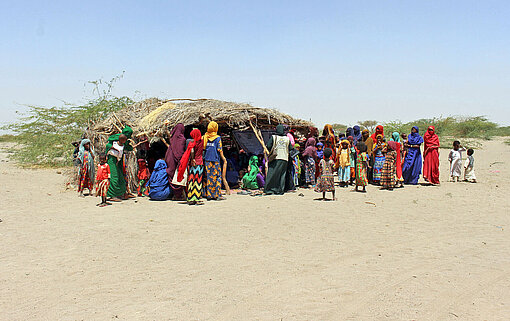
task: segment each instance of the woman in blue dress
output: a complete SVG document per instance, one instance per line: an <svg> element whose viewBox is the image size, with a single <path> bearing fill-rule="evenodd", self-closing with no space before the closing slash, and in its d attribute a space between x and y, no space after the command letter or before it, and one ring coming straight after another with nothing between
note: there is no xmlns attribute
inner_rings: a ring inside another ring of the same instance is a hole
<svg viewBox="0 0 510 321"><path fill-rule="evenodd" d="M408 141L404 144L408 149L405 158L402 171L403 171L402 176L403 174L404 184L417 185L419 180L422 169L422 158L421 151L420 147L423 142L423 138L419 134L419 129L416 125L412 129L411 133L408 137Z"/></svg>

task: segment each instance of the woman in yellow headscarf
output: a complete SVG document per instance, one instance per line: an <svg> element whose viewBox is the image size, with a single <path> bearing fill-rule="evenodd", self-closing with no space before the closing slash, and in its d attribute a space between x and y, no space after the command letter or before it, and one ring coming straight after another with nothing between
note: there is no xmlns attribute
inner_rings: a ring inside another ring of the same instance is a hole
<svg viewBox="0 0 510 321"><path fill-rule="evenodd" d="M209 141L211 141L211 142L219 138L219 135L217 134L218 130L218 125L216 122L212 121L208 124L207 131L203 137L204 144L204 148L206 148Z"/></svg>
<svg viewBox="0 0 510 321"><path fill-rule="evenodd" d="M226 164L226 160L223 154L221 138L217 133L218 131L218 124L212 120L208 125L207 132L203 137L204 145L204 159L207 178L206 189L206 198L209 200L223 200L222 193L221 195L222 172L220 164L220 160L223 160L224 164ZM224 183L228 193L229 192L226 180Z"/></svg>

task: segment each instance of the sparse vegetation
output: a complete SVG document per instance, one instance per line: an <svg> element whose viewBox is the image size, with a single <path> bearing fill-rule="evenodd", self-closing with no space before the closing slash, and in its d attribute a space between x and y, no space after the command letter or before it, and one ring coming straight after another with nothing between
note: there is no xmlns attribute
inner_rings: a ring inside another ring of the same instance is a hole
<svg viewBox="0 0 510 321"><path fill-rule="evenodd" d="M73 105L67 104L61 107L56 106L48 108L37 106L28 106L28 111L22 114L17 122L2 127L2 129L7 130L13 133L15 142L19 143L19 148L14 149L13 158L23 165L54 166L60 166L69 165L71 161L71 155L74 148L70 143L81 138L84 131L91 123L134 102L129 97L115 97L111 95L114 82L123 76L113 78L107 82L100 80L89 83L94 86L93 93L98 95L82 105Z"/></svg>

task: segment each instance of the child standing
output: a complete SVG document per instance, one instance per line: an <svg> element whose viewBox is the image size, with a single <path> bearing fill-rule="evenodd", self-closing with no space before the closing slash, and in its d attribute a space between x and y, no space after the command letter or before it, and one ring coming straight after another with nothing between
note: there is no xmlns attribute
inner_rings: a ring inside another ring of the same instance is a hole
<svg viewBox="0 0 510 321"><path fill-rule="evenodd" d="M464 180L472 183L476 183L476 177L474 167L474 156L473 158L474 150L472 149L468 149L467 152L468 157L467 158L464 164L465 173L464 174Z"/></svg>
<svg viewBox="0 0 510 321"><path fill-rule="evenodd" d="M448 159L450 163L450 180L453 182L457 181L458 182L461 175L462 165L462 152L466 150L463 148L459 141L454 141L453 144L453 149L451 150L449 154Z"/></svg>
<svg viewBox="0 0 510 321"><path fill-rule="evenodd" d="M106 163L107 159L105 154L101 154L99 158L100 162L97 173L96 180L96 196L101 196L102 202L96 205L102 207L112 204L107 201L107 194L110 183L109 181L110 177L110 169L108 164Z"/></svg>
<svg viewBox="0 0 510 321"><path fill-rule="evenodd" d="M366 192L366 187L368 184L367 174L367 170L369 166L368 161L367 151L367 147L365 143L358 140L357 147L359 151L357 158L356 167L356 185L355 189L358 193L358 186L362 186L363 190L360 192Z"/></svg>
<svg viewBox="0 0 510 321"><path fill-rule="evenodd" d="M326 200L326 192L332 192L332 196L333 200L336 200L335 194L334 177L334 163L332 159L331 161L332 151L329 147L324 150L324 158L320 161L319 166L320 172L320 176L316 185L315 192L322 193L323 197L322 200Z"/></svg>
<svg viewBox="0 0 510 321"><path fill-rule="evenodd" d="M349 150L350 152L350 182L351 186L354 183L356 175L356 166L357 152L356 148L354 144L354 140L353 136L348 136L348 140L350 144Z"/></svg>
<svg viewBox="0 0 510 321"><path fill-rule="evenodd" d="M347 187L349 183L351 174L350 173L351 164L350 155L350 144L348 140L342 140L340 149L338 153L336 166L338 169L338 174L340 187Z"/></svg>

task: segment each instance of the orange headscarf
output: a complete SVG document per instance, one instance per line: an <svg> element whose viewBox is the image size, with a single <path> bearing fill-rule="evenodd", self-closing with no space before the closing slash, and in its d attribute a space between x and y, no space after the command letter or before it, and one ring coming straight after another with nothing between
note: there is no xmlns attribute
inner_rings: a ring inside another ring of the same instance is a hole
<svg viewBox="0 0 510 321"><path fill-rule="evenodd" d="M213 141L220 136L218 134L217 136L218 129L218 125L216 122L212 121L208 124L208 126L207 131L203 137L204 145L204 149L207 145L208 141Z"/></svg>

